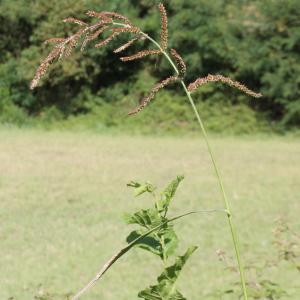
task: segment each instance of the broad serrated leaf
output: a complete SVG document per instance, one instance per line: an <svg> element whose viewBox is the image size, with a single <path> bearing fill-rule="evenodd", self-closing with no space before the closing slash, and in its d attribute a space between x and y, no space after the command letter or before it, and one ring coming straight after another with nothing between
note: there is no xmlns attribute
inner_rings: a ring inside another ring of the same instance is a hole
<svg viewBox="0 0 300 300"><path fill-rule="evenodd" d="M136 242L136 247L138 247L145 250L150 252L161 257L162 257L162 251L160 241L152 234L153 235L149 235L143 238L137 243ZM143 235L143 232L138 231L134 231L130 233L126 240L128 244Z"/></svg>
<svg viewBox="0 0 300 300"><path fill-rule="evenodd" d="M144 290L139 293L137 297L147 300L186 300L179 291L177 291L174 287L176 281L185 264L194 251L198 248L196 247L190 247L183 256L178 257L173 265L165 269L163 273L157 278L158 284Z"/></svg>
<svg viewBox="0 0 300 300"><path fill-rule="evenodd" d="M165 221L157 211L158 210L152 209L148 209L144 210L141 210L131 215L125 215L124 219L127 224L137 224L143 227L149 228L154 227Z"/></svg>
<svg viewBox="0 0 300 300"><path fill-rule="evenodd" d="M154 187L151 183L147 182L143 184L142 184L138 182L132 181L126 185L129 187L133 187L134 189L134 194L136 197L141 195L147 192L149 193L153 193L155 189L155 185Z"/></svg>
<svg viewBox="0 0 300 300"><path fill-rule="evenodd" d="M159 212L162 212L167 211L168 208L170 203L173 198L180 183L184 178L184 176L177 176L166 188L161 194L161 198L157 203L157 208Z"/></svg>

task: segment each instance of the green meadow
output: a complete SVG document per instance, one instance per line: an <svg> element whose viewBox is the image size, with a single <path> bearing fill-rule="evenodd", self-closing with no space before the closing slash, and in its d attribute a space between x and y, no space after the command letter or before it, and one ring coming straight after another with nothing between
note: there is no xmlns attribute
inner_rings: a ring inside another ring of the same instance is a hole
<svg viewBox="0 0 300 300"><path fill-rule="evenodd" d="M100 134L89 132L50 131L23 129L0 129L0 218L0 258L0 300L65 299L88 282L106 260L125 244L125 238L134 227L123 224L123 212L131 212L151 204L151 198L144 196L135 199L125 184L131 180L150 181L161 188L177 175L184 174L186 178L179 189L169 216L197 209L223 208L216 180L204 142L201 138L196 136L182 137L136 136ZM269 281L272 288L285 292L279 298L297 300L300 294L300 275L294 264L286 260L279 260L275 239L276 219L284 218L295 233L300 231L299 213L300 209L300 139L289 137L252 136L248 137L212 137L212 143L231 202L238 229L249 288L254 289L258 282ZM236 295L231 293L232 288L238 290L238 275L233 269L235 263L231 240L226 218L222 213L191 216L174 224L182 242L179 255L190 245L199 245L198 249L188 263L178 283L181 290L188 299L238 299ZM137 292L155 281L163 266L147 252L134 248L116 264L93 289L81 299L101 299L118 300L137 299ZM225 253L222 261L216 253Z"/></svg>

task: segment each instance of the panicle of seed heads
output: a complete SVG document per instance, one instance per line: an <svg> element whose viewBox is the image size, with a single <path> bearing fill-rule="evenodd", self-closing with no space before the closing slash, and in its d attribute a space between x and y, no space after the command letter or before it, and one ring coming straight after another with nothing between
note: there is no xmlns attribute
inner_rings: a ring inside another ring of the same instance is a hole
<svg viewBox="0 0 300 300"><path fill-rule="evenodd" d="M140 39L140 37L136 37L130 40L126 43L122 45L118 48L114 50L114 53L119 53L127 49L135 42Z"/></svg>
<svg viewBox="0 0 300 300"><path fill-rule="evenodd" d="M137 60L135 59L140 59L146 56L152 55L156 55L161 54L161 51L159 50L143 50L133 55L129 56L121 57L120 60L124 61L122 62Z"/></svg>
<svg viewBox="0 0 300 300"><path fill-rule="evenodd" d="M171 76L167 78L156 84L152 89L149 94L149 95L144 98L139 106L132 111L127 114L129 115L134 115L138 113L146 107L154 98L157 93L162 89L173 82L176 82L174 81L178 80L178 76Z"/></svg>
<svg viewBox="0 0 300 300"><path fill-rule="evenodd" d="M86 23L81 20L71 17L67 18L62 21L66 23L71 23L76 24L82 26L87 26L87 23Z"/></svg>
<svg viewBox="0 0 300 300"><path fill-rule="evenodd" d="M36 87L41 78L46 72L49 67L53 62L56 58L59 59L63 57L67 57L70 56L73 50L77 45L81 37L86 33L86 37L83 43L83 49L87 43L91 40L95 39L98 35L108 27L102 25L106 22L102 21L87 27L86 23L74 18L68 18L63 21L67 22L79 24L81 27L79 31L67 38L52 38L45 41L46 44L52 43L57 44L50 53L41 63L35 74L34 78L31 83L30 88L33 89ZM90 36L89 37L89 33L93 31L100 27L102 28L100 29Z"/></svg>
<svg viewBox="0 0 300 300"><path fill-rule="evenodd" d="M220 75L213 75L209 74L209 75L205 77L199 78L188 86L188 90L189 92L193 92L195 90L199 87L207 83L212 82L221 82L229 85L240 90L245 93L255 98L259 98L263 96L261 95L263 94L257 93L251 90L244 85L237 81L235 81L230 78Z"/></svg>
<svg viewBox="0 0 300 300"><path fill-rule="evenodd" d="M171 49L171 54L173 58L174 58L179 72L179 75L182 79L185 76L187 68L186 69L186 65L183 59L182 58L175 49Z"/></svg>
<svg viewBox="0 0 300 300"><path fill-rule="evenodd" d="M160 45L163 50L166 50L168 46L168 20L166 10L163 4L161 2L158 6L160 12L161 18L161 32L160 41Z"/></svg>

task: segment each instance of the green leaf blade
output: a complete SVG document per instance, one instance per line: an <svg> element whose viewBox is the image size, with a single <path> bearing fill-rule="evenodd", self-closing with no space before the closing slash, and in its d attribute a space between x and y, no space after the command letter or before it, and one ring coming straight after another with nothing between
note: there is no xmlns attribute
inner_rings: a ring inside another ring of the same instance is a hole
<svg viewBox="0 0 300 300"><path fill-rule="evenodd" d="M179 176L177 176L165 189L161 194L161 199L158 201L157 206L158 211L161 212L167 211L171 201L174 197L178 187L181 182L184 178L183 174Z"/></svg>
<svg viewBox="0 0 300 300"><path fill-rule="evenodd" d="M175 284L183 268L187 261L194 252L198 247L193 246L189 248L184 255L178 256L174 264L166 268L163 272L157 279L158 284L145 289L138 294L138 297L147 300L187 300L179 291L175 289Z"/></svg>
<svg viewBox="0 0 300 300"><path fill-rule="evenodd" d="M140 240L135 246L152 253L161 257L162 255L160 241L153 235L148 235ZM132 231L129 235L126 240L128 244L129 244L135 240L143 235L145 233L138 231Z"/></svg>

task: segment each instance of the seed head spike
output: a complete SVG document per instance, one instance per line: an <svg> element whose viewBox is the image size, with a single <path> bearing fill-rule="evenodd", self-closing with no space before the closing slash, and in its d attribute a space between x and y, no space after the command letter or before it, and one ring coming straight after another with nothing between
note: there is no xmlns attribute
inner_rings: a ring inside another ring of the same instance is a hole
<svg viewBox="0 0 300 300"><path fill-rule="evenodd" d="M189 92L193 92L195 90L199 87L207 83L212 82L221 82L231 86L238 89L247 94L255 98L259 98L263 96L261 95L263 94L257 93L251 90L244 85L237 81L235 81L228 77L226 77L222 75L213 75L209 74L209 75L205 77L199 78L188 86L188 90Z"/></svg>
<svg viewBox="0 0 300 300"><path fill-rule="evenodd" d="M176 64L178 68L179 74L181 78L185 77L186 71L186 65L183 59L182 58L175 49L171 49L171 54L175 60Z"/></svg>
<svg viewBox="0 0 300 300"><path fill-rule="evenodd" d="M146 56L151 55L156 55L161 54L161 51L157 50L145 50L141 51L135 54L130 56L122 57L120 58L123 62L137 60L135 59L140 59Z"/></svg>
<svg viewBox="0 0 300 300"><path fill-rule="evenodd" d="M118 27L111 29L115 32L120 32L124 33L126 32L139 34L141 31L141 29L140 28L131 26L132 27Z"/></svg>
<svg viewBox="0 0 300 300"><path fill-rule="evenodd" d="M104 40L95 45L95 48L99 48L108 44L109 43L114 39L121 33L119 32L114 32L114 33Z"/></svg>
<svg viewBox="0 0 300 300"><path fill-rule="evenodd" d="M122 21L129 25L131 24L130 20L127 17L115 12L108 12L104 11L104 12L99 13L106 18L108 18L117 19Z"/></svg>
<svg viewBox="0 0 300 300"><path fill-rule="evenodd" d="M99 29L92 34L91 35L87 35L82 44L81 51L83 51L88 43L94 40L108 28L108 26L103 26L103 27Z"/></svg>
<svg viewBox="0 0 300 300"><path fill-rule="evenodd" d="M87 31L84 29L82 29L80 30L69 38L70 39L67 39L63 46L65 50L61 56L61 58L63 54L65 57L69 57L72 53L72 52L77 45L79 40L83 34L83 33Z"/></svg>
<svg viewBox="0 0 300 300"><path fill-rule="evenodd" d="M65 38L52 38L48 39L45 41L44 42L45 45L50 44L56 44L61 43L65 41Z"/></svg>
<svg viewBox="0 0 300 300"><path fill-rule="evenodd" d="M163 4L161 2L158 6L160 12L161 18L161 29L160 44L161 48L165 51L167 49L168 45L168 20L166 10Z"/></svg>
<svg viewBox="0 0 300 300"><path fill-rule="evenodd" d="M55 47L54 47L47 57L43 60L38 68L32 81L31 80L30 89L34 89L38 84L40 80L44 75L53 61L60 56L62 49L62 47L57 46Z"/></svg>
<svg viewBox="0 0 300 300"><path fill-rule="evenodd" d="M112 23L113 21L113 19L104 15L101 13L93 11L90 11L86 12L86 16L87 15L90 17L95 17L99 19L105 24Z"/></svg>
<svg viewBox="0 0 300 300"><path fill-rule="evenodd" d="M171 76L167 78L156 84L152 89L149 94L149 95L144 98L139 106L132 111L127 114L129 115L134 115L138 113L146 107L154 98L157 93L162 89L173 82L177 81L178 80L178 76Z"/></svg>
<svg viewBox="0 0 300 300"><path fill-rule="evenodd" d="M114 53L119 53L127 49L135 42L140 39L140 37L136 37L130 40L129 41L118 48L114 50Z"/></svg>
<svg viewBox="0 0 300 300"><path fill-rule="evenodd" d="M72 23L82 26L87 26L87 23L86 23L81 20L71 17L64 19L63 22L68 23Z"/></svg>

